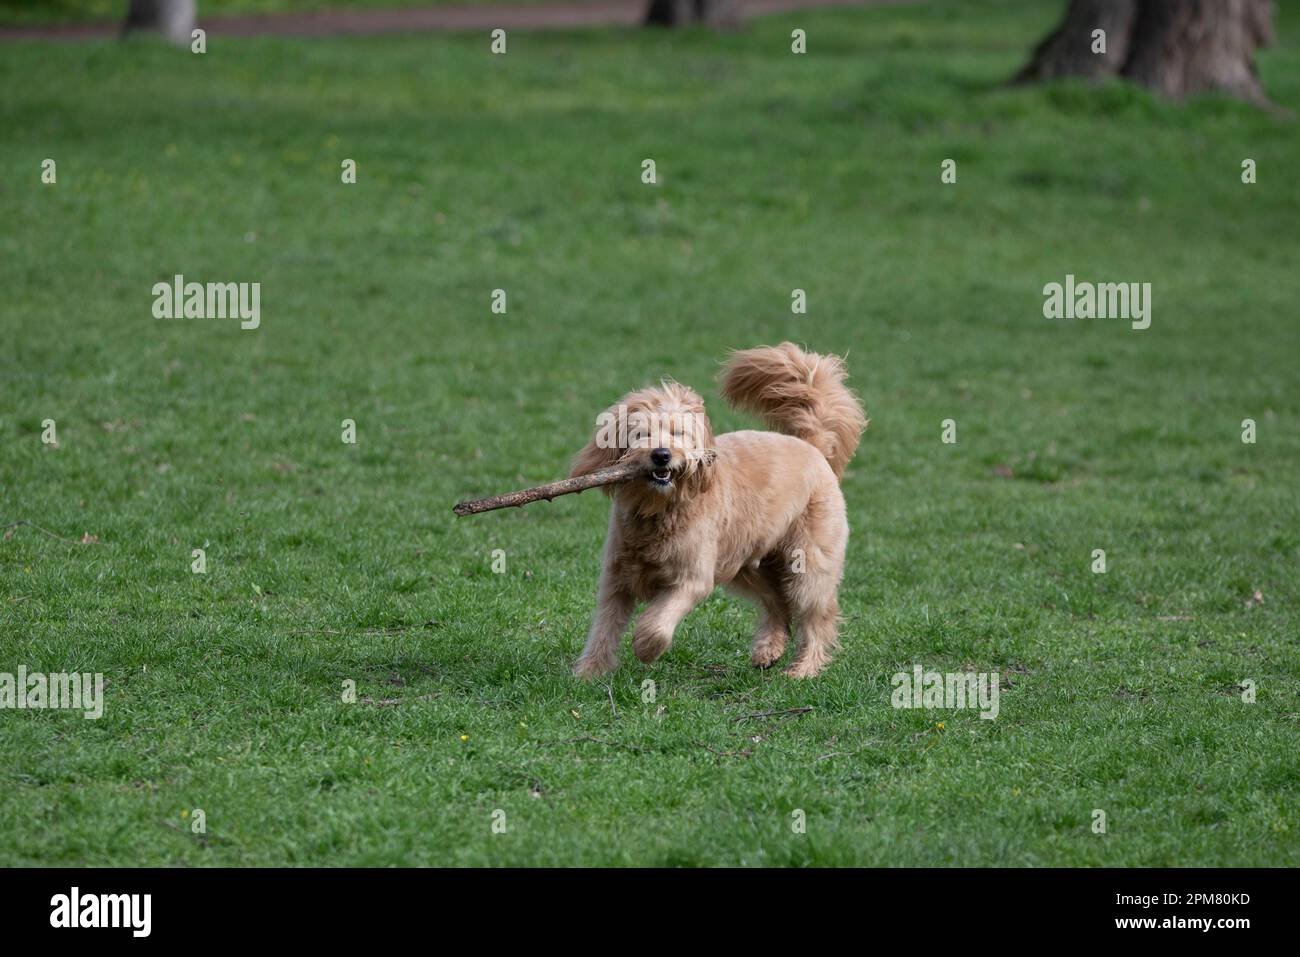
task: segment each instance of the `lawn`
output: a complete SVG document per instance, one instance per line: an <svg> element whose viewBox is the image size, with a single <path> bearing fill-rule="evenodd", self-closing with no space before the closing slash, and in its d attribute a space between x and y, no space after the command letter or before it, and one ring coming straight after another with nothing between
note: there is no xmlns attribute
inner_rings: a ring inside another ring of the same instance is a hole
<svg viewBox="0 0 1300 957"><path fill-rule="evenodd" d="M572 865L1300 865L1300 658L1297 654L1300 272L1295 269L1300 124L1217 98L1173 106L1121 85L1001 86L1060 12L1054 4L953 2L763 19L732 35L631 30L511 35L508 55L490 56L485 35L434 35L303 41L219 39L201 57L148 41L5 46L0 61L0 170L0 524L30 520L0 540L0 670L102 672L108 682L100 721L65 711L0 711L0 865ZM703 391L717 430L755 425L719 402L714 377L726 350L790 338L847 358L873 422L844 484L851 519L842 653L822 677L801 683L748 666L753 610L719 592L686 620L671 651L651 669L626 656L608 684L577 683L567 671L586 634L608 507L596 492L457 521L454 501L562 477L604 407L627 390L669 374ZM1070 273L1082 280L1152 282L1152 323L1044 319L1042 287ZM891 675L914 668L1002 674L1000 714L892 709ZM220 319L154 319L151 288L178 273L193 281L261 282L261 327ZM1300 105L1300 18L1283 8L1276 47L1259 58L1265 86L1280 104ZM808 30L808 55L789 53L792 28ZM1257 160L1258 184L1242 185L1242 158ZM807 290L808 314L791 314L793 288ZM642 159L656 159L658 185L641 183ZM357 184L340 182L342 159L357 160ZM939 182L944 158L957 160L957 184ZM57 160L57 184L41 184L43 159Z"/></svg>
<svg viewBox="0 0 1300 957"><path fill-rule="evenodd" d="M390 9L408 7L511 5L553 3L557 0L196 0L200 20L216 19L228 16L312 12L335 9ZM0 0L0 26L26 26L122 20L128 8L129 0ZM561 0L566 5L585 2L590 0Z"/></svg>

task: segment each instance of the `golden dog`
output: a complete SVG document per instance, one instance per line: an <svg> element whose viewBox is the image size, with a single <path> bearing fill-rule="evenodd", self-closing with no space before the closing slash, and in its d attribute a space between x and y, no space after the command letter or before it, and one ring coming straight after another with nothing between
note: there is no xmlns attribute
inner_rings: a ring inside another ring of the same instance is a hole
<svg viewBox="0 0 1300 957"><path fill-rule="evenodd" d="M578 476L621 462L645 463L645 477L604 488L612 503L594 619L573 673L589 679L616 668L620 639L639 601L646 605L634 628L633 651L642 662L652 663L670 647L676 627L719 584L756 601L761 611L750 660L766 669L781 658L796 622L800 637L798 652L785 673L793 678L813 677L824 669L838 643L838 598L849 528L839 482L868 422L856 395L843 384L847 372L838 356L809 354L788 342L733 353L722 372L722 396L736 408L756 413L778 432L738 431L714 437L699 394L672 381L628 394L600 417L601 429L576 457L571 475Z"/></svg>

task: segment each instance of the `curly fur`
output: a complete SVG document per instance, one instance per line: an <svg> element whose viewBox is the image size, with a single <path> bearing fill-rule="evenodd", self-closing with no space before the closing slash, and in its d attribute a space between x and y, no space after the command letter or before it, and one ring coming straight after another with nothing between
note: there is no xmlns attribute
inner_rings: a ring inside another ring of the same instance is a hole
<svg viewBox="0 0 1300 957"><path fill-rule="evenodd" d="M825 668L838 641L838 592L849 528L839 482L868 421L856 396L845 385L846 371L839 357L804 352L790 342L733 353L722 374L722 395L738 408L758 413L776 432L740 431L714 436L699 394L671 380L626 395L603 415L666 423L648 444L641 429L629 430L629 442L612 446L601 431L576 455L572 475L584 474L623 461L646 465L646 479L605 487L612 500L594 620L574 673L590 679L616 668L620 640L639 602L645 606L633 629L633 651L642 662L651 663L670 647L677 624L719 584L752 599L761 609L750 660L758 667L769 667L781 658L796 623L801 643L786 675L811 678ZM655 468L669 480L653 478Z"/></svg>

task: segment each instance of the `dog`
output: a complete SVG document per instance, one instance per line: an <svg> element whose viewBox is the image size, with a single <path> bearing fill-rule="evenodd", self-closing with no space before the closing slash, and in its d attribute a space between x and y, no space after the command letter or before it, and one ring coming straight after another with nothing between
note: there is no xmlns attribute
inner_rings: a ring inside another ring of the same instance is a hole
<svg viewBox="0 0 1300 957"><path fill-rule="evenodd" d="M859 398L843 383L848 374L840 357L809 353L787 342L732 353L721 374L721 395L736 409L758 414L774 431L737 431L714 436L700 395L675 381L629 393L598 418L598 433L575 457L571 473L575 477L620 463L644 464L644 476L603 488L612 500L594 617L582 652L572 668L577 676L591 680L617 668L620 641L639 601L646 604L633 630L633 651L640 661L651 664L670 648L677 625L719 585L754 601L761 611L750 658L755 667L769 668L781 659L796 624L800 647L784 674L796 679L816 676L827 666L838 644L839 598L849 528L840 481L868 422Z"/></svg>

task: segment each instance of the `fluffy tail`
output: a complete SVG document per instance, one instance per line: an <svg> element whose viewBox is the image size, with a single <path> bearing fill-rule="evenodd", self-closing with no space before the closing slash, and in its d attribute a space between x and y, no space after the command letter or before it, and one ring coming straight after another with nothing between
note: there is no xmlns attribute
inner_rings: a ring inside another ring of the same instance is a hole
<svg viewBox="0 0 1300 957"><path fill-rule="evenodd" d="M838 356L806 353L792 343L785 342L775 347L764 346L732 353L722 373L722 395L735 408L759 414L771 428L803 439L823 453L837 478L841 477L857 448L861 434L868 422L858 398L844 383L847 373L842 360Z"/></svg>

